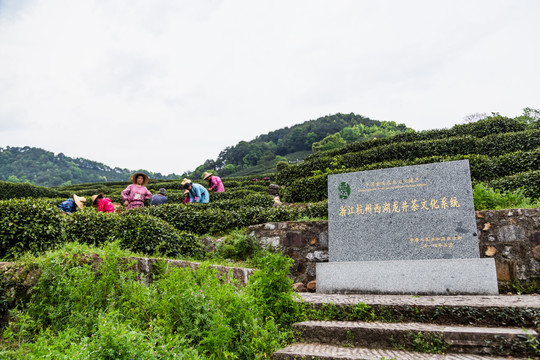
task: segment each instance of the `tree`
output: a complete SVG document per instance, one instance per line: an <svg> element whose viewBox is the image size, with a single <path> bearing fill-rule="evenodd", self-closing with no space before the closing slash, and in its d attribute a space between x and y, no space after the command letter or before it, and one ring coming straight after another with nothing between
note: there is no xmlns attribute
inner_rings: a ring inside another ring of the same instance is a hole
<svg viewBox="0 0 540 360"><path fill-rule="evenodd" d="M488 115L484 113L473 113L475 114L471 114L464 117L463 122L464 124L474 122L485 119L489 116Z"/></svg>
<svg viewBox="0 0 540 360"><path fill-rule="evenodd" d="M342 147L346 145L346 141L341 137L340 133L336 133L328 136L319 142L313 143L312 148L313 152L316 152L329 150L336 149Z"/></svg>

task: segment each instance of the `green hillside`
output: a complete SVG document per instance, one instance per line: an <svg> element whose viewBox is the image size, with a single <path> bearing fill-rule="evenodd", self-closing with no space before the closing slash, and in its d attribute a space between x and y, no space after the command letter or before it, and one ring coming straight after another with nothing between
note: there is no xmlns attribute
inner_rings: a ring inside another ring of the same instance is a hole
<svg viewBox="0 0 540 360"><path fill-rule="evenodd" d="M112 168L102 163L81 158L71 158L61 153L57 154L39 148L27 147L12 147L0 148L0 180L16 183L29 183L42 186L55 186L97 182L120 181L128 181L133 171L116 167ZM180 176L173 174L164 176L160 173L154 173L143 170L153 178L169 179L180 178Z"/></svg>
<svg viewBox="0 0 540 360"><path fill-rule="evenodd" d="M403 124L397 124L392 121L376 121L354 113L348 114L337 113L289 127L282 128L257 137L249 142L241 141L234 146L228 147L221 152L216 160L209 159L195 169L191 175L195 178L199 178L204 171L213 170L221 176L242 176L262 174L274 171L277 163L281 161L290 161L301 160L310 153L340 148L350 143L376 138L383 138L402 133L414 131Z"/></svg>

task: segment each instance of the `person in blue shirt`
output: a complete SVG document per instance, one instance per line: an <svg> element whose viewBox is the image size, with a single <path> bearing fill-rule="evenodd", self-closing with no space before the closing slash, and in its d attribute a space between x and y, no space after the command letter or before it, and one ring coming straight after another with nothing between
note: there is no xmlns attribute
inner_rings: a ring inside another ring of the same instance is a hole
<svg viewBox="0 0 540 360"><path fill-rule="evenodd" d="M87 199L83 197L78 197L78 196L74 194L73 197L66 200L61 203L58 207L62 211L67 214L71 214L77 210L77 208L82 209L83 209L84 203Z"/></svg>
<svg viewBox="0 0 540 360"><path fill-rule="evenodd" d="M203 203L209 203L209 193L207 189L203 186L197 183L193 183L188 179L184 179L181 184L189 193L190 202Z"/></svg>
<svg viewBox="0 0 540 360"><path fill-rule="evenodd" d="M150 202L150 205L161 205L167 203L166 191L166 189L162 188L160 188L158 192L158 194L152 196L152 198Z"/></svg>

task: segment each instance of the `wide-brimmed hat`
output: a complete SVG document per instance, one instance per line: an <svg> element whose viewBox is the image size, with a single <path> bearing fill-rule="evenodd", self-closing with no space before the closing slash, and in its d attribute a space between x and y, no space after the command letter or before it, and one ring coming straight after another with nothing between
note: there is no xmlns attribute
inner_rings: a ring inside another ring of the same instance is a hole
<svg viewBox="0 0 540 360"><path fill-rule="evenodd" d="M181 183L182 186L184 186L189 183L192 183L192 181L186 178L184 178Z"/></svg>
<svg viewBox="0 0 540 360"><path fill-rule="evenodd" d="M166 189L164 188L160 188L158 192L158 193L162 195L166 195Z"/></svg>
<svg viewBox="0 0 540 360"><path fill-rule="evenodd" d="M84 203L85 201L86 203L86 198L84 197L80 197L74 194L73 197L74 201L78 208L83 209Z"/></svg>
<svg viewBox="0 0 540 360"><path fill-rule="evenodd" d="M203 175L203 180L207 180L208 177L213 176L213 174L208 172L204 172Z"/></svg>
<svg viewBox="0 0 540 360"><path fill-rule="evenodd" d="M92 205L96 205L95 202L95 201L104 197L104 194L102 193L94 195L91 197L92 203Z"/></svg>
<svg viewBox="0 0 540 360"><path fill-rule="evenodd" d="M149 178L147 174L140 172L136 172L138 173L134 173L131 177L131 183L136 184L136 180L139 175L143 176L143 186L147 184L149 180Z"/></svg>

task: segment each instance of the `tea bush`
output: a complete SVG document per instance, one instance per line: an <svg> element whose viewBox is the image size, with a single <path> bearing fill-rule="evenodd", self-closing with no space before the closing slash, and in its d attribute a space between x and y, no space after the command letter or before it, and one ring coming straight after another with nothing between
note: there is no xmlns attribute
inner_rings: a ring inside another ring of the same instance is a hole
<svg viewBox="0 0 540 360"><path fill-rule="evenodd" d="M531 170L512 175L497 179L487 182L490 187L493 188L499 189L503 191L515 191L519 189L523 188L523 195L532 199L540 199L540 170Z"/></svg>
<svg viewBox="0 0 540 360"><path fill-rule="evenodd" d="M202 258L204 257L204 248L198 237L189 232L176 230L174 227L165 221L148 215L129 212L119 215L119 223L114 232L119 239L123 248L136 252L141 252L147 254L160 254L166 256L177 256L181 255Z"/></svg>
<svg viewBox="0 0 540 360"><path fill-rule="evenodd" d="M159 218L164 220L179 230L183 230L202 235L206 233L217 234L225 233L234 229L267 222L289 221L293 221L306 216L327 218L327 205L325 201L324 203L309 204L304 207L292 207L286 206L270 207L252 206L229 210L208 207L206 204L191 204L187 205L173 204L168 204L136 210Z"/></svg>
<svg viewBox="0 0 540 360"><path fill-rule="evenodd" d="M473 182L495 180L510 175L540 168L540 147L530 151L519 151L498 156L491 157L487 155L476 154L460 155L450 157L444 156L433 156L422 158L417 158L410 160L395 160L370 164L356 168L349 168L327 169L323 171L315 171L316 175L308 176L294 180L283 190L282 199L286 202L296 202L321 201L327 198L327 175L334 174L405 166L425 164L447 161L465 160L469 160L471 175ZM530 185L524 183L526 188ZM528 192L533 194L534 190Z"/></svg>
<svg viewBox="0 0 540 360"><path fill-rule="evenodd" d="M11 257L15 256L29 250L35 252L40 252L49 249L62 242L62 236L63 218L61 212L55 207L51 207L50 202L36 199L13 199L0 201L0 258Z"/></svg>
<svg viewBox="0 0 540 360"><path fill-rule="evenodd" d="M311 176L313 171L325 171L325 169L358 168L371 164L398 160L411 161L417 158L425 158L433 156L442 156L449 157L461 155L480 154L491 156L498 156L517 151L530 151L540 147L540 130L536 129L513 133L495 134L478 139L470 135L445 139L427 140L422 141L390 143L358 152L350 152L342 155L317 157L294 166L289 166L277 175L277 182L282 185L288 185L299 178Z"/></svg>
<svg viewBox="0 0 540 360"><path fill-rule="evenodd" d="M161 254L167 256L186 256L203 257L203 247L198 238L189 232L181 232L165 221L146 214L129 211L121 214L107 213L101 213L94 210L76 212L67 218L65 227L66 241L77 241L92 245L100 245L111 240L119 240L123 248L129 250L146 254Z"/></svg>
<svg viewBox="0 0 540 360"><path fill-rule="evenodd" d="M0 181L0 200L4 200L16 198L34 198L49 197L53 198L58 197L69 197L73 195L73 193L66 191L59 191L52 189L44 187L37 186L27 183L13 183L4 181Z"/></svg>
<svg viewBox="0 0 540 360"><path fill-rule="evenodd" d="M342 148L321 153L320 156L331 157L352 152L357 152L388 144L403 142L409 142L442 139L452 137L469 135L479 138L495 134L516 132L520 132L535 127L529 127L525 124L517 120L497 115L473 123L456 125L450 129L439 129L416 132L409 132L403 133L390 137L367 141L351 143ZM309 162L320 154L312 154L305 159Z"/></svg>

